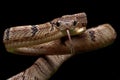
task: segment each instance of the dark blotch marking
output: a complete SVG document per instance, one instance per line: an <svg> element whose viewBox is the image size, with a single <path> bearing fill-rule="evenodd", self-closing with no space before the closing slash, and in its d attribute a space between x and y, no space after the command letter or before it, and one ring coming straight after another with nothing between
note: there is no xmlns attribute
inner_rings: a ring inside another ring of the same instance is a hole
<svg viewBox="0 0 120 80"><path fill-rule="evenodd" d="M95 42L95 32L93 31L89 31L89 34L91 38L91 40Z"/></svg>
<svg viewBox="0 0 120 80"><path fill-rule="evenodd" d="M6 31L6 39L4 40L9 40L9 35L10 29L9 27Z"/></svg>
<svg viewBox="0 0 120 80"><path fill-rule="evenodd" d="M31 30L32 28L32 38L38 30L36 27L36 25L30 25L32 26Z"/></svg>

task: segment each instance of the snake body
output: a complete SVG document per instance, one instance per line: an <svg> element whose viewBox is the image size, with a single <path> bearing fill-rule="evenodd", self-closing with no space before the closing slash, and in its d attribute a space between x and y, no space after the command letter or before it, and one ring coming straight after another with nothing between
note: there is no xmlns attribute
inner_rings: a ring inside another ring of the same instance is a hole
<svg viewBox="0 0 120 80"><path fill-rule="evenodd" d="M80 34L84 32L86 30L86 26L87 22L86 14L84 12L82 13L75 14L69 15L65 15L58 18L56 18L50 21L51 22L42 23L44 24L32 25L28 25L12 27L5 30L3 38L3 41L8 52L10 52L14 53L14 51L20 48L25 47L23 48L28 47L41 44L55 40L67 36L67 34L66 30L69 30L71 36L74 35Z"/></svg>

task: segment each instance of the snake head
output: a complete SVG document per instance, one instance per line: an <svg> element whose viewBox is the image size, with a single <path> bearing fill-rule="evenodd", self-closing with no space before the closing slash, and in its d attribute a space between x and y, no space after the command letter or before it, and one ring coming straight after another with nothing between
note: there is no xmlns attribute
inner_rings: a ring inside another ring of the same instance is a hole
<svg viewBox="0 0 120 80"><path fill-rule="evenodd" d="M55 19L51 21L51 22L53 26L54 27L55 27L59 30L63 32L66 32L66 30L69 30L72 36L73 35L78 34L86 30L87 22L87 18L85 13L80 13L76 14L70 15L65 15L61 17Z"/></svg>

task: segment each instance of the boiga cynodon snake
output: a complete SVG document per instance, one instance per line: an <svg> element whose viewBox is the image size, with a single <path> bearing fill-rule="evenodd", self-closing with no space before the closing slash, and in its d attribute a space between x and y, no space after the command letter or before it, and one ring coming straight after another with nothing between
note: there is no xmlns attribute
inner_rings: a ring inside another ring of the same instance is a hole
<svg viewBox="0 0 120 80"><path fill-rule="evenodd" d="M87 19L85 12L71 15L65 15L61 17L54 19L52 21L44 23L45 24L32 25L28 25L12 27L5 30L4 35L3 41L5 44L5 46L8 52L12 52L13 53L18 50L24 51L29 50L30 50L30 47L37 46L39 44L40 44L52 41L58 39L62 38L63 37L68 36L69 39L71 44L70 47L71 53L75 52L74 51L72 44L73 44L71 40L71 37L69 36L76 35L83 33L86 29ZM34 51L33 49L32 51ZM42 55L42 52L41 53Z"/></svg>

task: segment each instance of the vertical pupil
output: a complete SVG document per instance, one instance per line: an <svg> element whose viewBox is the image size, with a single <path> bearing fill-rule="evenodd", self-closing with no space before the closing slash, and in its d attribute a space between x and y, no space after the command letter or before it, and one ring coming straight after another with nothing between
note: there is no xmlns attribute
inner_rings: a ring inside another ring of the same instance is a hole
<svg viewBox="0 0 120 80"><path fill-rule="evenodd" d="M60 24L58 21L56 24L59 28Z"/></svg>
<svg viewBox="0 0 120 80"><path fill-rule="evenodd" d="M74 27L77 23L77 21L74 21L73 24Z"/></svg>

